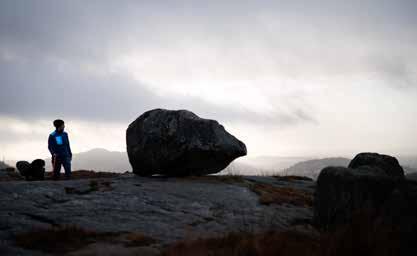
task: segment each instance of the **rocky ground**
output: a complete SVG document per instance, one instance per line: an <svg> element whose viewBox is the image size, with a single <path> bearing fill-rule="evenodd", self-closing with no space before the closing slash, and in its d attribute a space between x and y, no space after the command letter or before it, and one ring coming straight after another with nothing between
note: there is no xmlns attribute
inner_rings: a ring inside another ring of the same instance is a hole
<svg viewBox="0 0 417 256"><path fill-rule="evenodd" d="M315 183L305 179L253 176L213 176L178 178L154 177L146 178L127 173L115 177L95 178L54 181L8 181L0 182L0 255L46 255L50 254L87 255L158 255L164 246L181 240L202 237L213 237L233 232L276 230L285 230L299 223L305 223L312 219L312 199ZM76 236L84 239L74 240ZM63 236L58 241L56 236Z"/></svg>

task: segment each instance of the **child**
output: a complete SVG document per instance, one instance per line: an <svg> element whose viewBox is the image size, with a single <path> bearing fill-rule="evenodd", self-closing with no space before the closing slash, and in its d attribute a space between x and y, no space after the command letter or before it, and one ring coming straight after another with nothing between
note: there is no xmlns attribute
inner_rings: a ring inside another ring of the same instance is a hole
<svg viewBox="0 0 417 256"><path fill-rule="evenodd" d="M71 176L71 166L72 154L69 143L68 134L64 130L65 126L63 120L58 119L53 122L53 125L56 127L55 131L50 134L48 140L48 148L52 156L53 176L54 179L58 179L60 177L61 165L65 168L65 177L70 180Z"/></svg>

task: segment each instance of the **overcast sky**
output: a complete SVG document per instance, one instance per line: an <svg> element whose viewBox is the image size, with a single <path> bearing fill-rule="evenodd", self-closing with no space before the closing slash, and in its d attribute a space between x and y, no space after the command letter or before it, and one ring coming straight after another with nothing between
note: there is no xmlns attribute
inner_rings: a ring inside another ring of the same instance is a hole
<svg viewBox="0 0 417 256"><path fill-rule="evenodd" d="M74 153L98 147L121 151L125 150L125 131L129 123L145 111L153 108L188 109L203 117L219 120L228 130L246 143L249 155L314 156L350 156L362 151L373 151L396 155L417 153L417 0L306 1L242 1L138 1L47 1L1 0L0 5L0 154L9 159L29 159L48 156L47 137L53 129L52 121L57 118L64 118Z"/></svg>

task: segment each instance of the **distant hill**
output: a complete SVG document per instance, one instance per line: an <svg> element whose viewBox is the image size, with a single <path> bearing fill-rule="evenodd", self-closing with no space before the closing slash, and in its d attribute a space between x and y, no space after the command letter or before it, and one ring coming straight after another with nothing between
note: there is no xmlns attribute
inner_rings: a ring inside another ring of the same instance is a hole
<svg viewBox="0 0 417 256"><path fill-rule="evenodd" d="M397 158L404 170L405 174L417 173L417 156L400 156Z"/></svg>
<svg viewBox="0 0 417 256"><path fill-rule="evenodd" d="M120 172L131 171L131 167L128 160L127 153L125 152L113 151L109 151L105 149L96 148L89 151L78 153L73 155L72 170L88 170L103 171ZM45 159L46 163L46 170L48 171L52 170L51 159Z"/></svg>
<svg viewBox="0 0 417 256"><path fill-rule="evenodd" d="M235 160L232 164L233 165L246 167L246 172L251 166L252 170L252 173L242 173L245 174L269 174L278 173L282 171L299 162L309 160L313 158L307 157L292 157L270 156L259 156L255 157L245 156L247 157L242 157Z"/></svg>
<svg viewBox="0 0 417 256"><path fill-rule="evenodd" d="M328 166L342 166L347 167L351 159L339 157L337 158L330 158L316 159L304 161L297 163L283 171L283 174L287 175L291 175L304 176L309 177L316 180L319 174L322 169Z"/></svg>
<svg viewBox="0 0 417 256"><path fill-rule="evenodd" d="M417 172L413 172L408 174L407 173L406 178L410 180L413 180L417 181Z"/></svg>
<svg viewBox="0 0 417 256"><path fill-rule="evenodd" d="M306 176L311 178L316 179L322 169L328 166L342 166L346 167L349 165L350 159L341 157L336 158L330 158L316 159L304 161L297 163L290 167L286 169L283 173L287 175L291 175ZM400 157L399 161L402 166L404 170L405 174L417 173L417 169L414 166L415 162L415 158L411 157ZM414 167L407 166L407 164L411 165Z"/></svg>
<svg viewBox="0 0 417 256"><path fill-rule="evenodd" d="M417 171L417 156L397 156L397 158L400 163L403 167L408 169L415 170Z"/></svg>
<svg viewBox="0 0 417 256"><path fill-rule="evenodd" d="M404 172L406 175L409 174L417 173L417 169L409 167L410 166L402 166L404 170Z"/></svg>
<svg viewBox="0 0 417 256"><path fill-rule="evenodd" d="M3 169L11 167L9 166L5 163L1 161L0 162L0 169Z"/></svg>
<svg viewBox="0 0 417 256"><path fill-rule="evenodd" d="M264 156L252 157L244 156L246 157L241 157L235 160L219 174L227 174L250 175L273 175L281 172L285 169L298 162L307 160L311 158L303 157L291 157L269 156Z"/></svg>
<svg viewBox="0 0 417 256"><path fill-rule="evenodd" d="M252 175L261 173L266 170L257 168L253 166L246 163L243 163L237 160L236 160L231 163L223 170L218 174L223 175Z"/></svg>

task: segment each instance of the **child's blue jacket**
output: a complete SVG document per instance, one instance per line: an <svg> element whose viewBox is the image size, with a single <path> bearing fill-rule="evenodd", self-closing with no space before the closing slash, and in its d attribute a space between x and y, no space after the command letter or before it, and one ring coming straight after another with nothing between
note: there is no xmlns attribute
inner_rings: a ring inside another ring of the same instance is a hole
<svg viewBox="0 0 417 256"><path fill-rule="evenodd" d="M51 154L55 154L60 157L71 157L72 159L72 153L70 147L68 136L69 135L65 132L59 132L55 130L55 131L50 134L48 140L48 148Z"/></svg>

